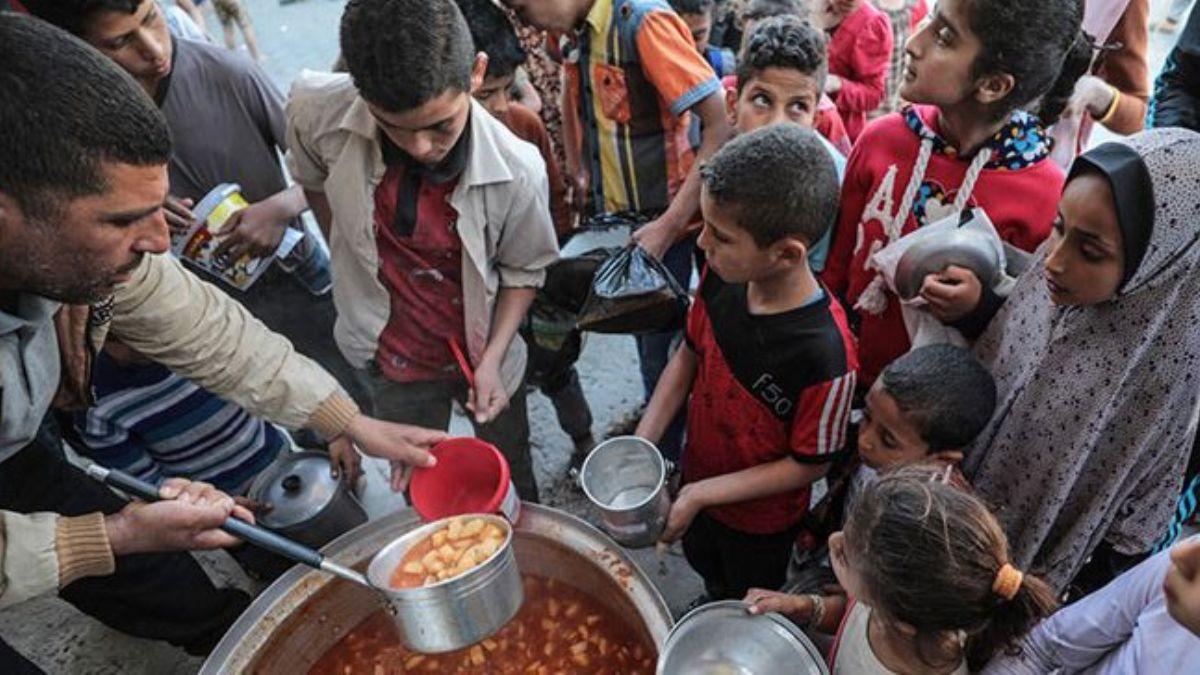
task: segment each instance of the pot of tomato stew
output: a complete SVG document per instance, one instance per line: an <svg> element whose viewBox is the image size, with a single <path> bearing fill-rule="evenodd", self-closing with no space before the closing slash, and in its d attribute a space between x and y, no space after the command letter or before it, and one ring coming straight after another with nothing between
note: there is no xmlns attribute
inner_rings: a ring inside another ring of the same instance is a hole
<svg viewBox="0 0 1200 675"><path fill-rule="evenodd" d="M566 513L540 505L526 504L512 532L512 549L520 574L524 599L518 614L493 635L463 649L439 654L423 654L405 647L393 616L381 606L379 593L305 568L295 567L262 593L232 627L202 667L201 674L248 673L256 675L330 675L389 673L653 673L659 650L673 623L665 602L646 575L619 545L592 526ZM413 510L407 510L363 525L327 545L322 552L336 562L362 570L387 545L424 524Z"/></svg>

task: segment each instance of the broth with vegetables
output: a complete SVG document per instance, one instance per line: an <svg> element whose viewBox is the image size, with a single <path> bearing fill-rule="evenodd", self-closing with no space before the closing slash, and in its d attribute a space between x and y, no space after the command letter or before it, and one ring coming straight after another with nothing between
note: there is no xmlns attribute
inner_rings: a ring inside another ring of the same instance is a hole
<svg viewBox="0 0 1200 675"><path fill-rule="evenodd" d="M508 533L504 526L482 518L459 517L452 520L429 536L410 547L388 581L392 588L405 589L431 585L460 575L484 563L500 550Z"/></svg>
<svg viewBox="0 0 1200 675"><path fill-rule="evenodd" d="M586 594L564 583L541 577L525 575L523 579L526 600L515 618L492 637L465 649L438 655L417 654L400 644L392 618L383 610L374 613L337 643L310 671L310 675L393 675L402 673L484 675L555 675L561 673L600 675L654 674L657 652L641 637L638 629L622 623L615 614Z"/></svg>

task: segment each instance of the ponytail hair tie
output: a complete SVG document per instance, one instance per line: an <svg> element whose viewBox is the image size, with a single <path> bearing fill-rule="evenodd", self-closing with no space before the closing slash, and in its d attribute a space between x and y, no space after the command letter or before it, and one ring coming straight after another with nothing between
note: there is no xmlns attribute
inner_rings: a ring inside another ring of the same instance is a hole
<svg viewBox="0 0 1200 675"><path fill-rule="evenodd" d="M1000 569L997 573L992 588L993 593L1005 600L1011 601L1014 598L1021 587L1024 574L1010 564L1006 563Z"/></svg>

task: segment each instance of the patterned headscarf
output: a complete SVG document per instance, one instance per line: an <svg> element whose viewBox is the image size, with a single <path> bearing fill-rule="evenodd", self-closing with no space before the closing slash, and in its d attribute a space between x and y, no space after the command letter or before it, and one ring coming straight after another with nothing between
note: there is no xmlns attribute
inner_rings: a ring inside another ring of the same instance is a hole
<svg viewBox="0 0 1200 675"><path fill-rule="evenodd" d="M1151 188L1152 222L1143 222L1144 251L1113 299L1093 306L1059 307L1052 303L1042 276L1046 245L975 348L996 377L999 393L998 409L991 423L966 453L965 473L982 496L996 506L1009 535L1015 565L1040 574L1060 590L1076 575L1086 557L1104 540L1126 555L1148 551L1166 527L1183 479L1183 467L1192 446L1200 400L1200 134L1180 129L1155 129L1123 140L1142 160ZM1127 184L1129 172L1106 173L1105 161L1092 163L1107 176L1119 201L1141 189Z"/></svg>

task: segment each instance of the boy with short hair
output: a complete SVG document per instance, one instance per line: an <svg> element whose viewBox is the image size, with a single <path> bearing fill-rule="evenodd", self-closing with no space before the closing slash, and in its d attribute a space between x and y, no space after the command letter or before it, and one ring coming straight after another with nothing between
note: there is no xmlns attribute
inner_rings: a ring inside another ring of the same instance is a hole
<svg viewBox="0 0 1200 675"><path fill-rule="evenodd" d="M812 598L801 594L819 592L824 585L837 582L829 564L827 542L829 535L842 528L846 513L852 509L853 500L883 472L911 463L940 462L952 467L962 460L962 451L984 429L994 413L997 396L995 381L989 371L965 348L940 343L914 349L889 364L868 392L861 420L857 422L856 451L846 455L846 461L830 471L828 492L805 515L788 571L785 593L776 593L769 587L752 590L746 599L755 603L755 611L780 611L805 624L812 613Z"/></svg>
<svg viewBox="0 0 1200 675"><path fill-rule="evenodd" d="M713 17L716 0L669 0L671 6L689 28L697 50L706 60L720 79L732 73L735 67L735 59L732 52L711 44L710 39L713 26Z"/></svg>
<svg viewBox="0 0 1200 675"><path fill-rule="evenodd" d="M633 233L637 244L661 261L684 288L690 285L694 236L690 236L699 206L700 180L696 169L722 145L728 136L720 83L711 67L697 51L688 27L664 0L502 0L528 24L564 34L564 140L567 153L567 173L582 198L584 215L636 211L655 218ZM638 351L645 394L648 399L667 362L679 330L638 336ZM692 112L700 117L700 141L695 152L688 134ZM663 444L663 451L670 457L678 455L678 432Z"/></svg>
<svg viewBox="0 0 1200 675"><path fill-rule="evenodd" d="M487 57L474 51L467 23L452 0L349 0L341 21L341 48L350 75L303 72L295 82L288 105L289 166L330 238L338 319L334 336L373 394L380 417L444 428L449 424L452 400L466 405L478 436L496 445L508 459L520 498L538 500L529 448L529 429L522 383L526 364L526 345L516 333L550 264L558 254L548 203L549 188L544 164L536 148L516 137L472 98L484 80ZM472 380L456 366L453 348L462 347L474 371Z"/></svg>
<svg viewBox="0 0 1200 675"><path fill-rule="evenodd" d="M487 56L487 66L482 84L472 95L482 106L520 138L536 146L545 162L550 189L550 207L559 241L563 243L573 228L566 198L566 188L548 131L538 114L513 98L512 93L517 71L525 62L528 56L506 14L491 0L456 0L470 30L475 50Z"/></svg>
<svg viewBox="0 0 1200 675"><path fill-rule="evenodd" d="M752 119L761 119L765 110L775 110L778 106L765 109L755 103L760 93L746 86L751 77L757 75L761 81L782 79L774 88L783 87L795 93L789 98L800 96L805 108L804 114L790 113L787 118L802 121L817 131L837 152L835 159L840 175L844 173L845 159L851 148L851 143L835 103L823 92L828 73L827 42L822 34L807 21L794 14L786 13L762 18L754 23L753 30L746 33L736 75L726 79L727 105L732 94L739 100L745 95L744 107ZM828 240L820 249L821 264L815 269L822 270ZM810 103L808 89L816 83L815 101ZM744 124L735 120L735 126L741 128Z"/></svg>
<svg viewBox="0 0 1200 675"><path fill-rule="evenodd" d="M686 342L672 359L637 429L638 435L656 442L677 410L687 401L688 423L682 489L671 510L663 541L681 537L688 561L704 578L707 592L713 599L740 598L752 586L776 587L782 583L796 528L808 502L810 486L821 478L842 449L857 366L854 342L841 306L817 282L807 262L808 248L830 228L837 210L837 179L831 158L813 131L794 125L774 125L734 138L702 169L704 226L699 241L709 263L689 316Z"/></svg>
<svg viewBox="0 0 1200 675"><path fill-rule="evenodd" d="M788 123L814 129L822 134L818 137L833 158L840 184L845 171L846 158L816 126L821 114L822 89L827 72L823 35L807 23L791 16L780 16L764 20L746 42L738 68L737 87L727 91L727 110L737 133L744 133L771 124ZM823 270L828 253L830 237L828 231L809 251L809 265L816 274ZM837 110L831 110L835 119Z"/></svg>

